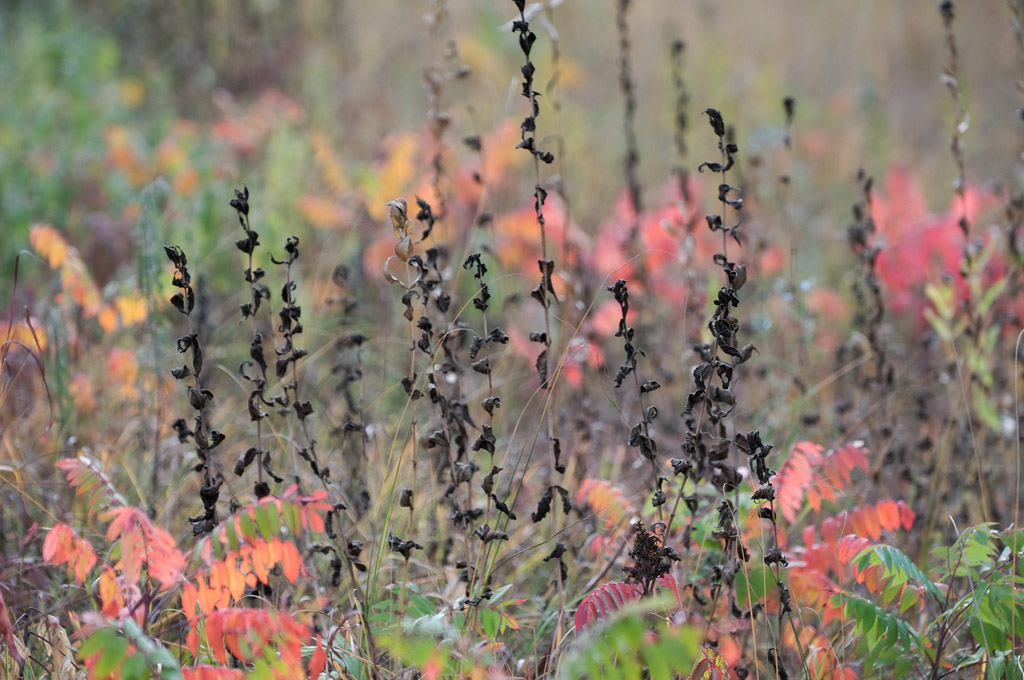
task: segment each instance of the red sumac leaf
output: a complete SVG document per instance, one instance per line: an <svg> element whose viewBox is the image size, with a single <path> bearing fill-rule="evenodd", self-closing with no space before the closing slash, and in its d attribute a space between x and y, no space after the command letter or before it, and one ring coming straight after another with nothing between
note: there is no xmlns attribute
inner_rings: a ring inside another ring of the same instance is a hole
<svg viewBox="0 0 1024 680"><path fill-rule="evenodd" d="M577 632L594 622L605 619L613 613L626 605L639 599L642 595L642 587L638 584L632 584L621 582L610 582L601 586L582 600L575 614L575 624ZM662 576L658 581L657 586L658 592L665 591L673 594L677 608L680 603L680 598L677 584L673 576Z"/></svg>
<svg viewBox="0 0 1024 680"><path fill-rule="evenodd" d="M642 591L639 585L620 582L610 582L599 587L582 601L575 615L575 625L578 632L594 621L606 618L611 613L621 608L626 604L639 599Z"/></svg>
<svg viewBox="0 0 1024 680"><path fill-rule="evenodd" d="M316 645L309 666L309 676L310 680L317 680L325 668L327 659L321 638L318 634L316 637Z"/></svg>

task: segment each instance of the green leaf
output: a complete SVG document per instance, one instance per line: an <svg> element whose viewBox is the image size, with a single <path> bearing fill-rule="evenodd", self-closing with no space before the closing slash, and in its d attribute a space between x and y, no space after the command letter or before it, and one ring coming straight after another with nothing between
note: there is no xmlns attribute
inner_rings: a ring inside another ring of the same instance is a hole
<svg viewBox="0 0 1024 680"><path fill-rule="evenodd" d="M1009 277L1005 276L989 286L978 305L977 312L979 316L986 314L993 304L1005 289L1009 281Z"/></svg>
<svg viewBox="0 0 1024 680"><path fill-rule="evenodd" d="M273 536L271 530L270 521L267 515L267 505L263 504L259 504L255 506L253 513L256 525L262 537L267 540L272 540Z"/></svg>
<svg viewBox="0 0 1024 680"><path fill-rule="evenodd" d="M667 658L666 650L660 645L647 645L640 648L642 655L645 662L649 668L649 674L651 678L669 678L673 677Z"/></svg>
<svg viewBox="0 0 1024 680"><path fill-rule="evenodd" d="M886 568L885 576L896 580L901 583L911 580L916 584L924 589L938 601L943 601L937 586L914 564L912 560L898 549L892 546L881 544L868 547L853 559L859 571L871 565L883 564Z"/></svg>
<svg viewBox="0 0 1024 680"><path fill-rule="evenodd" d="M677 673L682 673L692 668L699 651L699 641L700 637L696 629L684 627L675 630L670 633L663 634L658 646L665 651L667 661Z"/></svg>
<svg viewBox="0 0 1024 680"><path fill-rule="evenodd" d="M501 601L502 599L511 588L512 584L510 583L493 590L490 602L500 602L503 604L508 604L512 602L512 600Z"/></svg>
<svg viewBox="0 0 1024 680"><path fill-rule="evenodd" d="M93 668L92 676L96 678L104 678L110 675L124 659L129 644L127 639L119 636L114 636L105 646L98 661Z"/></svg>
<svg viewBox="0 0 1024 680"><path fill-rule="evenodd" d="M986 426L994 431L1000 431L1001 425L1000 416L995 405L988 397L981 385L977 384L972 384L971 389L972 403L975 413Z"/></svg>
<svg viewBox="0 0 1024 680"><path fill-rule="evenodd" d="M603 668L598 664L598 660L595 656L587 655L583 660L585 667L591 678L603 678L608 677ZM579 667L570 665L567 670L567 674L563 677L568 677L573 678L582 676L583 674L579 672Z"/></svg>
<svg viewBox="0 0 1024 680"><path fill-rule="evenodd" d="M121 669L120 680L148 680L149 671L145 655L141 653L136 652L124 660Z"/></svg>
<svg viewBox="0 0 1024 680"><path fill-rule="evenodd" d="M251 680L270 680L276 677L276 675L273 671L273 669L264 657L259 657L253 661L253 671L247 676Z"/></svg>
<svg viewBox="0 0 1024 680"><path fill-rule="evenodd" d="M83 660L88 659L103 649L109 646L112 641L117 637L117 633L112 629L106 628L102 628L91 635L80 647L78 651L78 659Z"/></svg>
<svg viewBox="0 0 1024 680"><path fill-rule="evenodd" d="M990 656L990 662L986 676L986 680L1024 680L1024 656L1016 655L1011 652L998 652Z"/></svg>
<svg viewBox="0 0 1024 680"><path fill-rule="evenodd" d="M423 596L414 594L409 596L406 614L411 617L416 618L434 614L437 609L433 602L429 599Z"/></svg>
<svg viewBox="0 0 1024 680"><path fill-rule="evenodd" d="M866 652L865 667L870 666L877 660L885 661L882 656L899 645L904 655L910 655L923 648L919 635L907 622L885 611L872 602L854 595L843 593L832 596L831 602L834 606L842 608L845 617L853 620L855 633L861 637Z"/></svg>
<svg viewBox="0 0 1024 680"><path fill-rule="evenodd" d="M224 550L223 546L219 539L215 535L210 537L210 541L213 555L216 560L222 559Z"/></svg>
<svg viewBox="0 0 1024 680"><path fill-rule="evenodd" d="M988 564L994 561L997 547L985 526L978 526L964 532L959 541L964 561L971 566L980 566Z"/></svg>
<svg viewBox="0 0 1024 680"><path fill-rule="evenodd" d="M914 588L908 588L903 593L900 604L899 610L899 614L902 615L919 601L919 596L918 591Z"/></svg>
<svg viewBox="0 0 1024 680"><path fill-rule="evenodd" d="M265 506L267 510L266 513L269 521L271 533L274 538L281 538L281 518L276 503L270 503Z"/></svg>
<svg viewBox="0 0 1024 680"><path fill-rule="evenodd" d="M884 587L880 598L880 602L883 607L888 606L900 592L906 582L901 582L896 579L892 579L888 585Z"/></svg>
<svg viewBox="0 0 1024 680"><path fill-rule="evenodd" d="M161 674L161 678L168 680L181 680L182 674L178 665L178 662L169 650L164 647L159 647L155 652L149 655L149 660L152 665L160 665L162 669Z"/></svg>
<svg viewBox="0 0 1024 680"><path fill-rule="evenodd" d="M737 572L735 579L735 589L737 605L744 609L749 608L754 603L764 603L768 592L777 592L778 581L774 572L765 565L759 565Z"/></svg>
<svg viewBox="0 0 1024 680"><path fill-rule="evenodd" d="M986 678L1002 678L1006 677L1006 661L1005 657L991 657L987 667Z"/></svg>
<svg viewBox="0 0 1024 680"><path fill-rule="evenodd" d="M479 607L478 612L479 620L482 628L485 634L489 639L494 640L497 638L500 621L500 614L494 610L487 607Z"/></svg>
<svg viewBox="0 0 1024 680"><path fill-rule="evenodd" d="M238 515L241 532L242 536L247 540L251 540L255 538L255 529L252 518L247 511L243 510Z"/></svg>
<svg viewBox="0 0 1024 680"><path fill-rule="evenodd" d="M235 551L239 551L239 542L235 527L235 523L232 521L228 521L224 523L226 536L230 550Z"/></svg>
<svg viewBox="0 0 1024 680"><path fill-rule="evenodd" d="M299 511L296 505L290 502L284 502L282 505L283 518L292 536L298 536L301 532L301 519Z"/></svg>
<svg viewBox="0 0 1024 680"><path fill-rule="evenodd" d="M970 619L969 626L971 634L975 641L986 649L990 654L999 651L1006 651L1010 649L1008 637L992 625L982 620L980 617L975 616Z"/></svg>

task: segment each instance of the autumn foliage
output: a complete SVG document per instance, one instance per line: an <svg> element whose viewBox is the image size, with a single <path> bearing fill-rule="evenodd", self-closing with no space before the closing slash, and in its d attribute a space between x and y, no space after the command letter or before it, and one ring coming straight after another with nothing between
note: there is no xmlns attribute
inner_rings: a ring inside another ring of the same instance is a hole
<svg viewBox="0 0 1024 680"><path fill-rule="evenodd" d="M1024 10L947 2L918 8L878 2L869 15L840 3L705 3L689 14L660 3L454 2L401 3L174 3L170 2L0 3L0 78L15 95L0 98L0 293L8 303L0 333L0 680L480 680L1024 678L1024 532L1020 528L1020 330L1024 316L1024 195L1017 135Z"/></svg>
<svg viewBox="0 0 1024 680"><path fill-rule="evenodd" d="M268 498L241 510L221 525L221 530L192 552L199 562L190 565L170 534L156 526L140 508L123 506L118 495L110 504L114 506L97 514L97 519L107 525L105 536L116 557L101 563L91 544L67 525L57 524L47 532L43 545L43 557L49 564L66 566L78 584L84 584L98 563L102 571L94 583L100 618L83 619L87 638L90 627L120 625L130 618L144 631L153 598L168 590L181 595L181 609L188 624L184 644L198 664L180 668L184 678L242 678L241 670L231 668L229 656L247 663L261 660L274 678L317 678L327 664L321 638L312 631L308 620L266 609L241 607L259 585L270 586L272 572L279 572L288 583L295 583L305 572L295 539L281 539L283 528L293 537L324 532L324 519L318 512L329 508L322 491L309 496L297 496L294 484L279 498ZM118 645L113 651L105 645L93 654L83 653L83 659L95 678L124 677L140 648L136 645ZM85 496L111 484L93 462L82 457L60 462L77 494ZM312 643L316 648L304 671L304 647ZM149 666L149 657L143 653L140 669ZM200 662L204 657L220 666Z"/></svg>

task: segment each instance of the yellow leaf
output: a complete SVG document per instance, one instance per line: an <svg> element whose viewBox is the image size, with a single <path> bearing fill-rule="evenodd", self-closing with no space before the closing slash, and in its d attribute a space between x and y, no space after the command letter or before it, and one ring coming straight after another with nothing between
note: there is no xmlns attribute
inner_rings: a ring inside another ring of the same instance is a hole
<svg viewBox="0 0 1024 680"><path fill-rule="evenodd" d="M11 340L17 341L32 349L42 351L46 349L47 338L39 321L33 318L31 321L31 327L24 321L17 321L10 327L4 329L9 335ZM0 340L7 340L6 335L0 336Z"/></svg>
<svg viewBox="0 0 1024 680"><path fill-rule="evenodd" d="M121 295L117 299L115 304L123 327L127 327L141 322L145 320L147 311L145 299L139 295L131 296Z"/></svg>
<svg viewBox="0 0 1024 680"><path fill-rule="evenodd" d="M391 197L402 194L413 178L413 171L416 166L414 160L419 150L420 142L418 133L407 132L388 139L384 145L387 158L373 173L375 181L365 182L362 188L366 210L375 221L382 221L388 214L387 202Z"/></svg>
<svg viewBox="0 0 1024 680"><path fill-rule="evenodd" d="M55 228L47 224L37 224L30 228L29 242L32 248L48 263L51 268L56 268L62 266L68 258L68 244L62 234Z"/></svg>

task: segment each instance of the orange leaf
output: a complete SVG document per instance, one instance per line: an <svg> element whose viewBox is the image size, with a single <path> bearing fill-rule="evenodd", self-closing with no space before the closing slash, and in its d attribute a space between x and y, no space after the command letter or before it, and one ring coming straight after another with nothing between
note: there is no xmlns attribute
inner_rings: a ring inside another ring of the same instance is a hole
<svg viewBox="0 0 1024 680"><path fill-rule="evenodd" d="M620 488L605 480L597 479L585 479L581 484L577 494L577 503L581 505L585 504L590 506L598 516L613 525L618 525L626 518L635 512L633 507Z"/></svg>
<svg viewBox="0 0 1024 680"><path fill-rule="evenodd" d="M301 560L297 547L291 542L283 542L283 553L281 562L285 577L290 582L295 582L298 578L300 574Z"/></svg>
<svg viewBox="0 0 1024 680"><path fill-rule="evenodd" d="M264 542L267 548L267 557L265 563L269 569L272 569L274 565L281 562L283 554L283 542L279 539L276 539Z"/></svg>
<svg viewBox="0 0 1024 680"><path fill-rule="evenodd" d="M822 536L825 543L833 546L837 544L841 536L840 530L841 530L839 517L830 517L822 522L821 527Z"/></svg>
<svg viewBox="0 0 1024 680"><path fill-rule="evenodd" d="M191 583L187 583L183 586L182 595L182 608L187 618L191 621L196 615L196 610L198 594L196 588Z"/></svg>
<svg viewBox="0 0 1024 680"><path fill-rule="evenodd" d="M876 541L881 538L881 527L877 513L873 507L868 506L862 509L865 517L865 522L867 526L868 536L869 537Z"/></svg>
<svg viewBox="0 0 1024 680"><path fill-rule="evenodd" d="M100 597L102 604L101 612L104 616L116 618L125 604L124 598L114 570L109 567L105 567L99 581L98 586Z"/></svg>
<svg viewBox="0 0 1024 680"><path fill-rule="evenodd" d="M322 642L321 635L316 635L316 645L309 666L309 676L310 680L317 680L326 667L327 657Z"/></svg>
<svg viewBox="0 0 1024 680"><path fill-rule="evenodd" d="M224 643L224 620L220 613L222 612L215 612L206 618L206 638L213 656L222 663L227 663L227 655Z"/></svg>
<svg viewBox="0 0 1024 680"><path fill-rule="evenodd" d="M245 590L245 577L233 564L228 566L227 571L228 588L234 601L239 601L243 597ZM235 561L232 557L232 563Z"/></svg>
<svg viewBox="0 0 1024 680"><path fill-rule="evenodd" d="M199 638L197 628L192 624L186 637L186 645L194 657L198 654Z"/></svg>
<svg viewBox="0 0 1024 680"><path fill-rule="evenodd" d="M111 333L117 330L117 314L115 309L108 305L104 305L100 310L97 316L97 320L103 330L108 333Z"/></svg>
<svg viewBox="0 0 1024 680"><path fill-rule="evenodd" d="M225 609L231 606L231 594L225 587L220 587L215 590L217 594L217 600L216 605L217 609Z"/></svg>
<svg viewBox="0 0 1024 680"><path fill-rule="evenodd" d="M199 585L198 599L199 605L202 611L208 614L213 613L217 608L219 595L219 591L212 589L200 580Z"/></svg>
<svg viewBox="0 0 1024 680"><path fill-rule="evenodd" d="M837 493L851 483L851 471L856 468L868 470L867 451L862 442L853 442L835 451L825 453L821 446L808 442L799 442L793 446L789 456L773 479L778 505L783 517L792 523L803 506L805 498L815 511L820 510L822 499L837 501Z"/></svg>
<svg viewBox="0 0 1024 680"><path fill-rule="evenodd" d="M48 532L44 541L42 554L45 562L54 563L60 563L65 561L64 557L67 553L69 549L71 529L64 524L57 524ZM58 554L60 557L58 562Z"/></svg>
<svg viewBox="0 0 1024 680"><path fill-rule="evenodd" d="M915 519L915 513L902 501L897 501L902 526L904 530L911 530Z"/></svg>
<svg viewBox="0 0 1024 680"><path fill-rule="evenodd" d="M882 500L876 504L876 509L879 522L882 528L888 531L894 531L900 527L899 507L894 500Z"/></svg>
<svg viewBox="0 0 1024 680"><path fill-rule="evenodd" d="M231 634L226 635L224 640L233 655L239 659L248 660L256 657L256 646L250 645L248 639L250 630L242 633ZM243 640L247 644L243 648Z"/></svg>
<svg viewBox="0 0 1024 680"><path fill-rule="evenodd" d="M865 538L851 534L843 537L839 542L838 553L840 562L845 565L850 563L854 557L866 548L870 546L871 542Z"/></svg>
<svg viewBox="0 0 1024 680"><path fill-rule="evenodd" d="M835 669L832 674L832 680L859 680L855 670L847 666L843 666Z"/></svg>
<svg viewBox="0 0 1024 680"><path fill-rule="evenodd" d="M807 502L816 513L821 510L821 496L816 488L810 487L804 490Z"/></svg>
<svg viewBox="0 0 1024 680"><path fill-rule="evenodd" d="M184 580L185 559L177 547L175 540L164 530L154 525L146 513L139 508L123 507L112 509L101 515L101 519L109 519L111 523L108 527L107 536L109 540L121 540L121 558L117 564L127 581L134 583L139 579L142 566L146 566L148 575L159 583L162 590L176 585Z"/></svg>
<svg viewBox="0 0 1024 680"><path fill-rule="evenodd" d="M813 483L812 463L818 461L823 450L820 445L809 442L797 442L791 449L788 457L783 465L773 478L777 501L784 518L789 522L795 521L797 514L802 507L807 488Z"/></svg>
<svg viewBox="0 0 1024 680"><path fill-rule="evenodd" d="M185 667L181 669L183 680L241 680L246 676L242 670L215 666L201 665L203 666Z"/></svg>
<svg viewBox="0 0 1024 680"><path fill-rule="evenodd" d="M269 550L266 541L261 540L255 543L252 547L252 565L260 582L267 584L269 577L269 569L273 564L269 558Z"/></svg>
<svg viewBox="0 0 1024 680"><path fill-rule="evenodd" d="M72 528L64 524L57 524L48 532L43 544L43 556L45 561L54 564L68 564L68 573L74 573L75 581L80 584L84 582L88 573L98 561L90 542L79 537Z"/></svg>
<svg viewBox="0 0 1024 680"><path fill-rule="evenodd" d="M315 533L323 533L325 529L325 524L323 519L316 511L307 511L304 515L307 520L308 525L311 531Z"/></svg>

